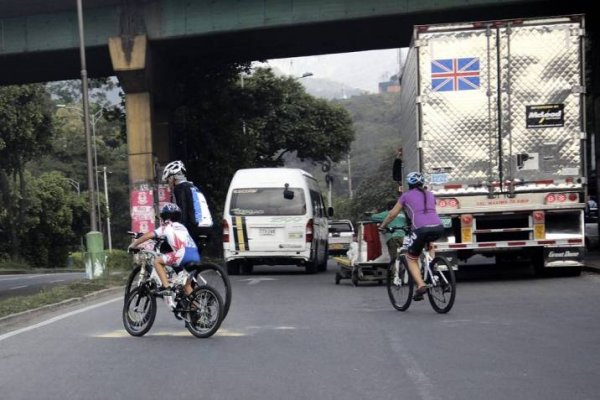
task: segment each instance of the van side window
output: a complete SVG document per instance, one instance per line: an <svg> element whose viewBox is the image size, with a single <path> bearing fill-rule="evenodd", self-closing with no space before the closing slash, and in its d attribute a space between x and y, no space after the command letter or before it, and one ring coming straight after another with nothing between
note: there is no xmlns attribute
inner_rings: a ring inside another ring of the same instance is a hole
<svg viewBox="0 0 600 400"><path fill-rule="evenodd" d="M324 211L322 199L321 194L313 190L310 190L310 194L314 215L316 217L323 217L324 215Z"/></svg>

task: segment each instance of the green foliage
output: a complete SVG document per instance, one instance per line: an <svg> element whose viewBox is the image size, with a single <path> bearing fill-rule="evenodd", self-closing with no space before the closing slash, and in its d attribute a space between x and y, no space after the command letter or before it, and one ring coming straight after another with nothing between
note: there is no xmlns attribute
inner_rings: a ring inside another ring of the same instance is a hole
<svg viewBox="0 0 600 400"><path fill-rule="evenodd" d="M132 264L132 256L124 250L114 249L110 252L107 252L107 265L108 271L112 271L121 270L130 271Z"/></svg>

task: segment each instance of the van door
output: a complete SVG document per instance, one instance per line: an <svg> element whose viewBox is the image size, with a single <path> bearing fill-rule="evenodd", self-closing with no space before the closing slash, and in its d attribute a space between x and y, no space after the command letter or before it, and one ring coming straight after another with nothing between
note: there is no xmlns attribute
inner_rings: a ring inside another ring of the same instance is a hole
<svg viewBox="0 0 600 400"><path fill-rule="evenodd" d="M304 190L300 188L288 188L294 195L284 196L284 187L273 187L271 188L252 188L234 189L231 196L229 212L232 218L233 234L233 243L237 251L277 252L288 251L301 251L305 249L305 236L307 217L307 211L306 196Z"/></svg>

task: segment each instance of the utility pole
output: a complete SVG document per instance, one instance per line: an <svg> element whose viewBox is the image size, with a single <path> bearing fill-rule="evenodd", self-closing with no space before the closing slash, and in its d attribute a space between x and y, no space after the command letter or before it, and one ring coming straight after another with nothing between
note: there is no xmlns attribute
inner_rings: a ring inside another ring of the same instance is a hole
<svg viewBox="0 0 600 400"><path fill-rule="evenodd" d="M109 251L112 252L111 226L110 223L110 216L109 201L107 183L107 170L106 166L103 167L104 185L105 200L106 206L106 210L107 218L106 216L107 232L107 236L109 248Z"/></svg>
<svg viewBox="0 0 600 400"><path fill-rule="evenodd" d="M348 184L349 198L352 199L353 197L352 184L351 165L350 153L348 153L347 156L348 177Z"/></svg>

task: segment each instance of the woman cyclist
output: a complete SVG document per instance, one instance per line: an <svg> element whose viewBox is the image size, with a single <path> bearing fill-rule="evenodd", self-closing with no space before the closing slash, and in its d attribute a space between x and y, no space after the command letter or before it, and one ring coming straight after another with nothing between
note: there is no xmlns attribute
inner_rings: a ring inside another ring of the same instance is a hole
<svg viewBox="0 0 600 400"><path fill-rule="evenodd" d="M411 228L412 232L409 238L405 239L408 245L407 260L409 270L417 287L414 300L422 300L424 295L427 291L427 287L424 282L420 273L419 262L419 257L425 245L429 245L428 251L432 252L433 250L430 243L442 236L444 229L442 223L436 211L436 201L434 195L424 187L424 178L422 174L418 172L412 172L407 175L406 181L410 190L401 195L398 201L380 225L380 230L384 230L391 221L403 210L411 221Z"/></svg>

